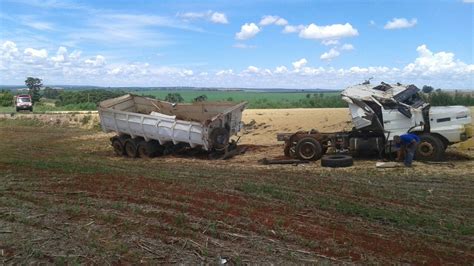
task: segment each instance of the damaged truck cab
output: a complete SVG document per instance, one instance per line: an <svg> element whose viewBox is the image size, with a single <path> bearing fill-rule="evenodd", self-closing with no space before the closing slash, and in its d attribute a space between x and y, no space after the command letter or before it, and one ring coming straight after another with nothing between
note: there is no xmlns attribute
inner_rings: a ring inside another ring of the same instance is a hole
<svg viewBox="0 0 474 266"><path fill-rule="evenodd" d="M472 136L471 114L467 107L461 106L432 107L424 101L415 85L390 84L384 83L375 86L366 81L365 83L349 87L341 93L342 99L348 103L349 108L354 128L349 132L321 133L313 131L309 132L300 132L293 134L279 134L278 139L286 142L285 153L290 156L304 159L305 150L298 150L302 145L299 141L303 138L313 137L321 147L321 153L316 153L311 159L319 159L328 147L357 154L370 152L389 153L395 150L393 136L408 133L413 133L420 136L421 141L417 149L416 156L417 160L440 160L443 156L446 149L449 145L466 140ZM306 148L306 154L311 153Z"/></svg>

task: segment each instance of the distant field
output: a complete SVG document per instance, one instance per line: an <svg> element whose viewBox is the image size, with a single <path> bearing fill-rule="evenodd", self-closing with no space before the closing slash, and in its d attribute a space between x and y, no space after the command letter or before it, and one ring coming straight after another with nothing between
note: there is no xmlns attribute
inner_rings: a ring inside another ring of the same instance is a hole
<svg viewBox="0 0 474 266"><path fill-rule="evenodd" d="M160 99L164 99L168 93L178 93L183 97L186 102L190 102L195 98L202 95L206 95L209 101L233 101L238 102L245 101L249 101L249 108L287 108L296 107L295 103L305 99L308 94L314 95L314 92L260 92L238 91L209 91L187 90L148 90L144 91L132 91L132 93L140 95L152 95ZM321 94L325 96L336 96L340 94L337 92L325 92ZM320 93L315 93L319 95Z"/></svg>

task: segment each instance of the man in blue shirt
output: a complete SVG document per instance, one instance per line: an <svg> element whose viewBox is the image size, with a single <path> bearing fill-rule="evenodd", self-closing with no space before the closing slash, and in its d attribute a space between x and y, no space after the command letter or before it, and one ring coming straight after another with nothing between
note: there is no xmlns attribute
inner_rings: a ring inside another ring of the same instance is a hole
<svg viewBox="0 0 474 266"><path fill-rule="evenodd" d="M405 166L410 167L412 166L412 162L417 148L417 144L420 142L420 138L416 135L411 133L407 133L399 136L398 135L394 136L394 141L396 145L397 148L399 148L397 156L397 161L400 161L404 154L404 162Z"/></svg>

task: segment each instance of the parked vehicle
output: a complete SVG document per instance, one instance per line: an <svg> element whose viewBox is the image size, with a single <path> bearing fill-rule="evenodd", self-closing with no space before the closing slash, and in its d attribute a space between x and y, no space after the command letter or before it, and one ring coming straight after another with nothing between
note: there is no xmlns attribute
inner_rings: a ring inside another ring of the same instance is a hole
<svg viewBox="0 0 474 266"><path fill-rule="evenodd" d="M21 110L28 110L31 112L33 111L33 107L32 100L31 96L27 94L21 95L14 96L14 103L16 110L16 112L19 112Z"/></svg>
<svg viewBox="0 0 474 266"><path fill-rule="evenodd" d="M473 136L470 111L467 107L459 106L431 107L419 94L419 89L413 85L391 84L383 83L375 86L367 82L362 84L349 87L341 93L342 99L348 103L354 128L350 131L327 133L321 133L315 130L292 133L281 133L277 135L278 141L285 141L285 155L306 160L318 160L330 147L339 152L348 152L356 155L370 153L377 153L381 155L385 153L392 153L395 149L393 141L394 136L409 132L419 135L421 141L417 147L416 158L420 160L439 160L443 158L446 149L449 145L463 141Z"/></svg>
<svg viewBox="0 0 474 266"><path fill-rule="evenodd" d="M119 155L126 155L130 157L151 157L178 149L189 147L193 148L198 147L210 152L223 152L228 151L230 146L236 146L230 141L230 137L238 133L243 125L241 121L242 113L246 106L247 102L237 104L229 102L198 102L190 104L186 103L172 103L130 94L104 101L99 104L99 114L102 128L104 132L114 132L118 133L111 140L115 152Z"/></svg>

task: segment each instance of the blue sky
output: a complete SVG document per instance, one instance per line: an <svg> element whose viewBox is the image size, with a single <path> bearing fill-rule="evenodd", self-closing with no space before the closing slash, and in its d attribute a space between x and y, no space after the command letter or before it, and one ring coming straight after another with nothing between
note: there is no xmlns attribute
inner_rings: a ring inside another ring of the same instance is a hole
<svg viewBox="0 0 474 266"><path fill-rule="evenodd" d="M471 0L432 1L307 1L113 1L0 0L0 84L22 84L26 76L39 76L47 84L99 85L104 86L180 86L316 88L339 89L371 77L376 81L411 83L451 89L474 89L473 35L474 21L474 5Z"/></svg>

